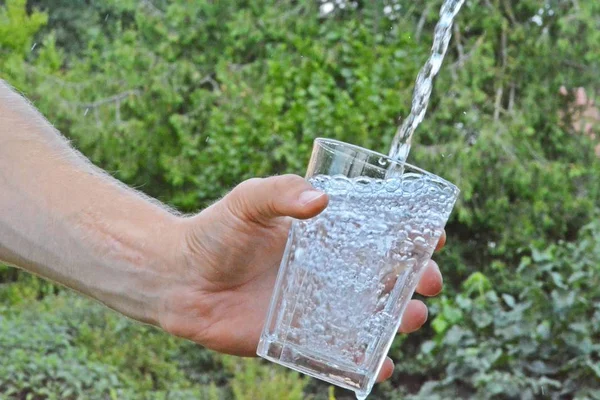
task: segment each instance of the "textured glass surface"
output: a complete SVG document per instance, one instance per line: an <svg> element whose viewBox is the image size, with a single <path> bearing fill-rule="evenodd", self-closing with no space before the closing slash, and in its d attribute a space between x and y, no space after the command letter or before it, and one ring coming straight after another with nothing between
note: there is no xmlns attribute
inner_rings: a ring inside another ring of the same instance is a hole
<svg viewBox="0 0 600 400"><path fill-rule="evenodd" d="M382 363L399 326L402 314L413 293L423 268L429 260L453 206L458 190L452 185L430 174L406 172L397 178L386 180L361 176L350 178L340 175L314 175L308 179L316 187L328 193L331 200L326 210L317 217L293 224L280 270L270 310L258 350L260 356L332 383L354 390L362 397L370 391Z"/></svg>

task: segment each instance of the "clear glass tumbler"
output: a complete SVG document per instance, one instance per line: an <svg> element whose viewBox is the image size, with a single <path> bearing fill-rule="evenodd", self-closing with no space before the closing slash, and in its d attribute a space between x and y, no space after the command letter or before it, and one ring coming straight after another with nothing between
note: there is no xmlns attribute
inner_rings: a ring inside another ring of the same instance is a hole
<svg viewBox="0 0 600 400"><path fill-rule="evenodd" d="M401 322L403 312L415 289L425 265L431 257L459 193L457 187L441 178L411 165L398 163L387 156L352 145L330 139L316 139L306 177L313 186L329 194L329 205L323 213L312 219L293 221L257 353L261 357L314 377L354 391L360 399L369 394Z"/></svg>

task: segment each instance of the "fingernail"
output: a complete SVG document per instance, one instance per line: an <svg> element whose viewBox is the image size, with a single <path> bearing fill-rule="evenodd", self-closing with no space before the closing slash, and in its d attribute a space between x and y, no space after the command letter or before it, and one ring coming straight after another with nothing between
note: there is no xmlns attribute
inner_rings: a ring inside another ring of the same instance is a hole
<svg viewBox="0 0 600 400"><path fill-rule="evenodd" d="M385 378L387 379L391 378L393 375L394 370L395 366L395 364L392 359L388 357L388 358L390 361L392 365L392 367L387 377Z"/></svg>
<svg viewBox="0 0 600 400"><path fill-rule="evenodd" d="M436 262L435 264L434 263L435 267L435 268L440 277L441 277L441 278L443 282L443 274L442 274L438 264Z"/></svg>
<svg viewBox="0 0 600 400"><path fill-rule="evenodd" d="M299 201L302 205L306 205L316 200L325 195L325 193L320 191L314 190L308 190L301 193L298 199Z"/></svg>
<svg viewBox="0 0 600 400"><path fill-rule="evenodd" d="M442 292L444 283L443 274L442 274L438 264L436 263L434 263L434 267L438 274L439 278L440 285L438 290L436 291L438 292L433 295L436 295Z"/></svg>

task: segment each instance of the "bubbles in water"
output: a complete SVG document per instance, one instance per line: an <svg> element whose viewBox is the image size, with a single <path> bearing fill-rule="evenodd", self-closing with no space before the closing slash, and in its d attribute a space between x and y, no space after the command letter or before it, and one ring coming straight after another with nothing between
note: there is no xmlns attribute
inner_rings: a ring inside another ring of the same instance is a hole
<svg viewBox="0 0 600 400"><path fill-rule="evenodd" d="M364 384L377 372L373 370L384 355L386 346L393 338L405 304L409 301L415 281L433 251L446 219L452 208L452 202L444 187L426 176L417 174L405 174L397 178L386 180L361 177L350 179L343 176L315 176L308 180L315 188L326 191L330 197L329 205L324 212L312 219L295 221L292 230L292 239L286 252L289 258L284 263L279 304L284 304L273 317L275 326L272 340L293 352L309 351L333 367L329 372L325 369L316 372L333 380L334 366L343 366L347 373L337 372L336 382L354 388L362 396L371 389ZM297 363L297 359L281 360L293 364Z"/></svg>

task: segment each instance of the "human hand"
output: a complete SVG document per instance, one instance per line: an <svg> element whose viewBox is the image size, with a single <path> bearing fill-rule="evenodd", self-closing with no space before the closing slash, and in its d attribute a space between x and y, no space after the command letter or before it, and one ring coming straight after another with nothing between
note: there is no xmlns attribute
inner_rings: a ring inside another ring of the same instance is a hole
<svg viewBox="0 0 600 400"><path fill-rule="evenodd" d="M320 213L327 206L328 198L324 193L315 191L307 181L296 175L286 175L263 179L251 179L242 183L222 199L197 215L183 220L182 225L184 248L173 272L179 279L163 297L158 319L162 328L172 334L190 339L208 348L224 353L254 357L292 220L310 218ZM419 329L427 320L427 307L420 300L411 300L404 314L400 332L409 333ZM430 261L417 288L417 292L426 296L436 295L442 290L442 277L436 262ZM389 378L393 370L393 362L388 357L379 375L380 380ZM442 248L445 241L444 233L437 248Z"/></svg>

